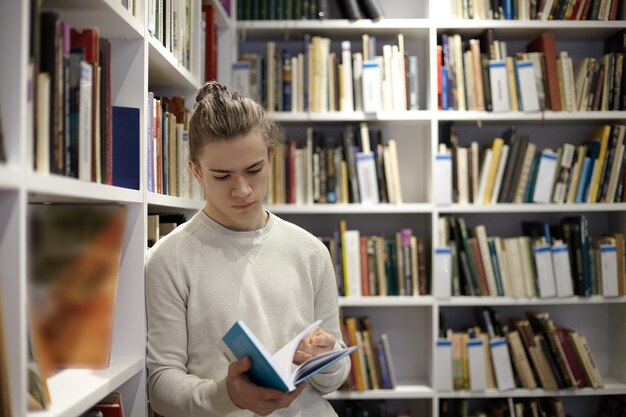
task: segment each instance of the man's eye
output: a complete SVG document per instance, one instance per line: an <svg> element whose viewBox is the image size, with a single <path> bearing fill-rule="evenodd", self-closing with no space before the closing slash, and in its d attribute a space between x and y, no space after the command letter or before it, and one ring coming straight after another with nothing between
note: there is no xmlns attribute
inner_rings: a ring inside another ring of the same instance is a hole
<svg viewBox="0 0 626 417"><path fill-rule="evenodd" d="M248 172L249 174L254 175L260 172L261 170L261 168L257 168L259 169L249 170Z"/></svg>
<svg viewBox="0 0 626 417"><path fill-rule="evenodd" d="M218 181L223 181L227 179L228 179L229 176L227 175L225 176L213 177Z"/></svg>

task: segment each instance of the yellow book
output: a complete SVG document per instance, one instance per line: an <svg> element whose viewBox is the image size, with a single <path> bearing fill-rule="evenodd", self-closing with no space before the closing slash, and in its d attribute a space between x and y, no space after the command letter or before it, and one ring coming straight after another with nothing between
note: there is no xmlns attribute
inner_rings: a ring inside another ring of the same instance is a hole
<svg viewBox="0 0 626 417"><path fill-rule="evenodd" d="M345 233L347 229L347 224L345 219L341 219L339 222L339 235L341 246L341 256L343 279L345 296L349 296L348 289L348 279L347 266L346 268L347 262L347 258L345 237Z"/></svg>
<svg viewBox="0 0 626 417"><path fill-rule="evenodd" d="M603 125L603 126L591 132L588 139L593 139L598 138L600 141L600 147L597 161L594 165L594 167L590 185L587 202L591 203L597 201L597 196L599 188L599 184L609 140L611 131L610 125Z"/></svg>
<svg viewBox="0 0 626 417"><path fill-rule="evenodd" d="M517 89L516 76L515 61L513 57L506 57L506 65L508 84L510 103L510 108L513 113L519 111Z"/></svg>
<svg viewBox="0 0 626 417"><path fill-rule="evenodd" d="M361 360L360 352L355 352L351 354L352 365L354 369L353 376L354 374L354 384L357 391L364 391L367 386L364 377L365 372L364 365ZM357 320L355 317L345 317L345 323L350 345L355 345L359 344L359 334Z"/></svg>
<svg viewBox="0 0 626 417"><path fill-rule="evenodd" d="M489 204L491 201L491 194L492 194L495 182L497 169L499 164L499 160L501 155L502 148L504 144L504 140L501 138L495 138L492 145L492 157L489 169L488 176L483 199L483 204Z"/></svg>

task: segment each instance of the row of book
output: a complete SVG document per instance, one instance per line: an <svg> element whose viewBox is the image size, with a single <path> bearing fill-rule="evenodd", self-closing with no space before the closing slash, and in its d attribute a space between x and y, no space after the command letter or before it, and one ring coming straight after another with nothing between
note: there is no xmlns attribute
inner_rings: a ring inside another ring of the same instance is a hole
<svg viewBox="0 0 626 417"><path fill-rule="evenodd" d="M469 0L461 2L455 0L443 1L444 10L439 11L444 16L456 19L492 19L515 20L623 20L624 6L620 0L545 0L541 1L521 0Z"/></svg>
<svg viewBox="0 0 626 417"><path fill-rule="evenodd" d="M302 50L280 49L274 41L267 41L265 56L255 53L244 53L232 67L234 88L243 92L265 107L268 111L315 112L339 111L344 112L362 111L366 112L419 110L418 57L404 50L404 38L402 34L397 35L397 44L385 43L381 49L383 54L377 54L377 38L366 34L362 35L362 51L356 51L354 42L347 40L333 43L330 38L305 34Z"/></svg>
<svg viewBox="0 0 626 417"><path fill-rule="evenodd" d="M150 248L159 240L171 232L178 226L186 221L186 217L181 214L148 214L147 219L147 247Z"/></svg>
<svg viewBox="0 0 626 417"><path fill-rule="evenodd" d="M436 296L465 295L528 297L559 297L601 295L609 297L626 295L626 264L623 232L608 233L598 238L589 238L589 219L583 215L564 217L558 225L532 221L522 223L523 236L508 237L488 236L485 225L466 226L464 218L451 216L439 218L441 239L449 245L446 251L435 251L434 257L433 292Z"/></svg>
<svg viewBox="0 0 626 417"><path fill-rule="evenodd" d="M555 36L551 33L542 33L527 44L525 52L518 52L513 56L508 54L506 42L495 40L493 29L489 28L482 32L479 37L465 40L458 34L442 34L440 43L437 48L438 107L443 110L468 110L502 112L514 111L533 112L548 110L559 111L608 111L625 109L626 95L623 87L626 74L623 70L626 30L621 30L605 40L603 57L585 57L575 64L567 51L557 51Z"/></svg>
<svg viewBox="0 0 626 417"><path fill-rule="evenodd" d="M568 407L561 398L555 397L531 398L510 397L505 399L489 399L485 401L464 399L441 399L439 405L440 417L564 417L577 414L570 413L573 410L579 411L578 407ZM626 396L604 396L599 402L596 413L587 415L593 415L597 417L622 417L626 415Z"/></svg>
<svg viewBox="0 0 626 417"><path fill-rule="evenodd" d="M384 13L380 0L339 0L335 1L323 0L243 0L237 2L237 20L292 20L337 19L342 18L351 20L366 19L377 21L384 18Z"/></svg>
<svg viewBox="0 0 626 417"><path fill-rule="evenodd" d="M80 415L80 417L124 417L122 398L122 394L119 392L113 392L101 400L87 411Z"/></svg>
<svg viewBox="0 0 626 417"><path fill-rule="evenodd" d="M28 363L29 409L46 409L53 400L47 386L47 379L61 368L108 368L110 359L115 304L127 212L126 207L113 204L108 205L60 204L29 204L29 225L30 235L28 245L29 278L27 299L28 309Z"/></svg>
<svg viewBox="0 0 626 417"><path fill-rule="evenodd" d="M267 204L335 204L360 203L367 204L388 203L399 204L403 202L401 179L399 170L397 141L393 138L383 141L380 130L370 132L367 123L361 122L358 128L350 124L346 125L340 133L341 138L307 127L305 141L288 140L285 147L279 147L274 154L266 200Z"/></svg>
<svg viewBox="0 0 626 417"><path fill-rule="evenodd" d="M389 339L387 333L381 333L378 339L375 335L371 318L367 316L345 316L342 320L344 342L349 346L361 345L361 347L351 354L352 365L350 375L340 389L358 391L377 389L394 389L397 385L397 381Z"/></svg>
<svg viewBox="0 0 626 417"><path fill-rule="evenodd" d="M481 153L478 142L473 141L467 146L459 146L455 130L451 130L450 144L441 143L434 163L438 186L434 193L434 201L439 204L449 204L453 202L462 204L531 203L610 203L626 201L625 182L626 177L625 124L601 125L592 130L581 145L565 143L553 148L547 147L539 151L538 143L530 141L529 137L514 126L506 130L501 137L497 137Z"/></svg>
<svg viewBox="0 0 626 417"><path fill-rule="evenodd" d="M60 175L139 190L139 109L112 105L111 92L111 72L112 58L110 41L100 36L97 26L79 30L71 27L54 12L36 10L38 21L31 35L36 45L33 64L35 90L33 108L33 154L34 168L38 173Z"/></svg>
<svg viewBox="0 0 626 417"><path fill-rule="evenodd" d="M376 401L370 400L365 400L363 401L347 401L342 403L338 401L332 401L331 404L337 415L349 417L410 417L414 415L408 410L403 407L398 407L397 404L390 403L386 400L380 400Z"/></svg>
<svg viewBox="0 0 626 417"><path fill-rule="evenodd" d="M149 32L164 46L167 51L171 52L174 58L187 69L191 70L192 57L196 52L194 42L192 42L192 37L195 30L195 19L193 15L194 8L191 0L148 0L147 16L148 28Z"/></svg>
<svg viewBox="0 0 626 417"><path fill-rule="evenodd" d="M148 92L148 107L150 116L147 121L147 191L156 193L187 198L200 198L200 189L194 185L194 181L187 164L189 152L188 133L190 113L185 107L184 98L176 96L169 97L156 95L152 92Z"/></svg>
<svg viewBox="0 0 626 417"><path fill-rule="evenodd" d="M391 238L382 235L370 236L361 235L359 229L348 229L347 222L342 219L339 225L339 230L332 236L318 236L330 252L337 276L338 292L340 296L416 296L429 294L428 256L424 239L413 234L412 229L404 228L397 232Z"/></svg>
<svg viewBox="0 0 626 417"><path fill-rule="evenodd" d="M454 390L483 391L490 389L505 391L517 388L532 389L540 388L551 391L560 389L599 388L604 387L604 380L585 336L579 331L556 324L547 312L527 312L524 318L512 318L509 324L501 324L498 312L491 308L483 307L474 310L480 324L461 331L454 331L450 328L442 330L444 334L436 343L438 362L437 383L439 391Z"/></svg>
<svg viewBox="0 0 626 417"><path fill-rule="evenodd" d="M87 28L80 31L72 28L53 11L37 11L38 20L31 34L36 49L33 57L35 90L34 103L34 167L38 172L58 174L108 184L112 183L111 53L110 40L99 36L98 27Z"/></svg>

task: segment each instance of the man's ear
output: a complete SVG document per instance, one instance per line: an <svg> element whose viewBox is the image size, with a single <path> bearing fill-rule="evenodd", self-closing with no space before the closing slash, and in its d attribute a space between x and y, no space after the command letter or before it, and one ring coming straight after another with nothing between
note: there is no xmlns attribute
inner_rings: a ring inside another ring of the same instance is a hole
<svg viewBox="0 0 626 417"><path fill-rule="evenodd" d="M194 162L190 160L188 163L189 167L190 170L192 174L199 183L201 185L203 184L202 173L202 172L199 165Z"/></svg>

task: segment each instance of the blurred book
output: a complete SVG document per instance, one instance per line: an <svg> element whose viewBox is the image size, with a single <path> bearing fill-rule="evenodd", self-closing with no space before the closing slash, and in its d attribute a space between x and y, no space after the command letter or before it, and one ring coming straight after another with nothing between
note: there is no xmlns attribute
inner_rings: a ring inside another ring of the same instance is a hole
<svg viewBox="0 0 626 417"><path fill-rule="evenodd" d="M88 368L104 368L108 366L111 346L114 312L127 207L115 205L61 204L30 204L29 209L29 311L35 350L43 376L46 377L59 368L75 367Z"/></svg>

